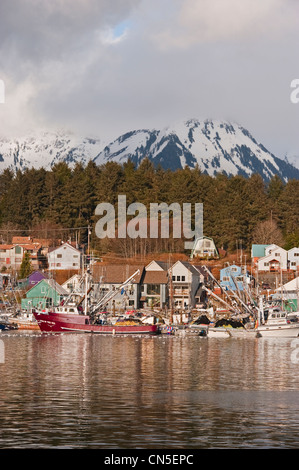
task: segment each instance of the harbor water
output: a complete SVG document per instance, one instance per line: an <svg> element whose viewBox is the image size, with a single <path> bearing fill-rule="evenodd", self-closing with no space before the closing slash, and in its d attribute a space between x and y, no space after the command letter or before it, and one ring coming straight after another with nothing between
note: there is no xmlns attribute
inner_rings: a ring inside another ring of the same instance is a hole
<svg viewBox="0 0 299 470"><path fill-rule="evenodd" d="M162 335L154 337L116 336L105 336L86 334L43 335L38 332L0 332L2 357L0 363L0 448L39 449L45 448L94 449L171 449L246 448L297 448L299 443L299 382L297 348L297 340L285 338L217 338L181 337Z"/></svg>

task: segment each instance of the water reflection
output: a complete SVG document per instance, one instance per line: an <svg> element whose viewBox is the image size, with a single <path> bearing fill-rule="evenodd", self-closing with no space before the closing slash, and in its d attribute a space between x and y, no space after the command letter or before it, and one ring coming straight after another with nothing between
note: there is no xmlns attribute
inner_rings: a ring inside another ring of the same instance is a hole
<svg viewBox="0 0 299 470"><path fill-rule="evenodd" d="M291 361L291 342L287 339L224 339L157 337L126 337L87 335L25 335L14 333L0 335L5 344L5 363L0 365L1 380L0 391L0 448L14 447L125 448L296 447L299 436L298 366Z"/></svg>

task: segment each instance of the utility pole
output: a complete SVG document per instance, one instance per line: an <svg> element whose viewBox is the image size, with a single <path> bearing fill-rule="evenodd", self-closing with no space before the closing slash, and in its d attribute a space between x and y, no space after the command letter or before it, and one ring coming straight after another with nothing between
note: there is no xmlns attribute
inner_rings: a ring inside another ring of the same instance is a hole
<svg viewBox="0 0 299 470"><path fill-rule="evenodd" d="M90 225L88 225L88 248L87 253L89 257L90 251L90 236L91 232L90 229Z"/></svg>

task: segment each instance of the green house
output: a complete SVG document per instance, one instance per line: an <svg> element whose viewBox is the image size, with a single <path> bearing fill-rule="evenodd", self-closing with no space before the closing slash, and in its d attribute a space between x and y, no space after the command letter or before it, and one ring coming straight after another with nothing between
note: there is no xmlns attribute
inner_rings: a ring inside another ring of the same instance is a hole
<svg viewBox="0 0 299 470"><path fill-rule="evenodd" d="M68 296L68 292L62 287L53 279L43 279L35 285L29 290L26 293L26 298L21 299L21 308L25 310L29 310L33 308L44 309L53 306L59 305L61 301L64 297Z"/></svg>

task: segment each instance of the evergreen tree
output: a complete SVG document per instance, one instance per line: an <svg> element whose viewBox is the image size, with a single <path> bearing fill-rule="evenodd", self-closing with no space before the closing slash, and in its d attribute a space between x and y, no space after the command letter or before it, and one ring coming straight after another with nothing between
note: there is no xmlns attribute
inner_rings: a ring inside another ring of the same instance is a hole
<svg viewBox="0 0 299 470"><path fill-rule="evenodd" d="M19 277L21 279L23 279L29 276L32 271L32 268L30 254L27 252L25 252L23 258L20 268Z"/></svg>

